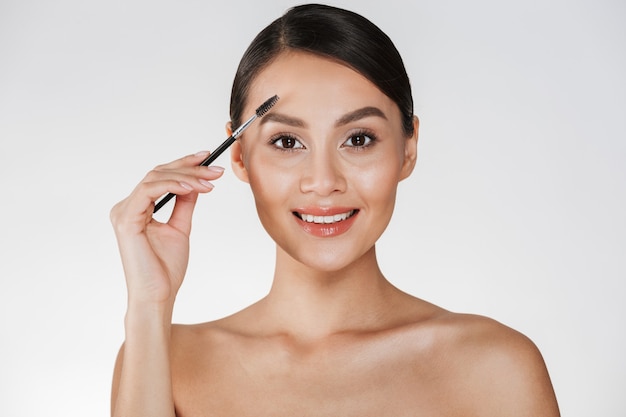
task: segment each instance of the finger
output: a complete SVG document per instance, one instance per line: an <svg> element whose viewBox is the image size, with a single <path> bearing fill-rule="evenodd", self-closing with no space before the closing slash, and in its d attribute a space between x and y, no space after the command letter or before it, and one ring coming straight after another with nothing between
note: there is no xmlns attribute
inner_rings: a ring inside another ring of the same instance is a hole
<svg viewBox="0 0 626 417"><path fill-rule="evenodd" d="M167 180L174 180L192 186L192 188L201 191L202 186L207 186L207 183L211 180L215 180L221 177L224 172L224 168L217 166L193 166L191 167L181 167L176 169L172 169L157 167L149 172L146 176L143 181L148 183Z"/></svg>
<svg viewBox="0 0 626 417"><path fill-rule="evenodd" d="M149 196L154 199L166 193L181 194L186 194L190 191L201 193L210 191L214 185L209 181L220 178L224 172L224 168L216 166L194 166L181 168L174 170L155 168L148 173L138 188L142 186L150 185L150 188L145 187L151 191ZM162 192L155 197L154 193ZM183 187L184 191L179 188Z"/></svg>
<svg viewBox="0 0 626 417"><path fill-rule="evenodd" d="M145 182L140 183L127 198L115 205L111 212L111 220L117 231L124 234L134 234L141 233L145 230L145 226L151 221L154 208L154 202L163 195L169 192L182 196L194 192L194 188L187 184L171 180L163 180L165 181ZM206 192L210 190L210 187L204 186L197 192Z"/></svg>
<svg viewBox="0 0 626 417"><path fill-rule="evenodd" d="M198 193L193 192L185 195L177 196L172 214L168 222L169 225L178 230L179 230L188 236L191 232L192 216L198 197Z"/></svg>
<svg viewBox="0 0 626 417"><path fill-rule="evenodd" d="M186 167L197 166L205 159L211 154L207 151L201 151L194 154L188 155L173 161L163 164L158 165L155 169L156 170L178 169L182 167Z"/></svg>
<svg viewBox="0 0 626 417"><path fill-rule="evenodd" d="M118 229L133 232L142 232L146 224L151 221L155 202L168 193L183 196L193 193L205 193L213 190L213 184L209 181L219 178L224 173L224 168L215 166L206 167L197 165L209 152L205 152L185 157L175 162L159 166L150 171L143 180L126 199L117 204L111 211L111 219ZM177 170L171 167L180 166Z"/></svg>

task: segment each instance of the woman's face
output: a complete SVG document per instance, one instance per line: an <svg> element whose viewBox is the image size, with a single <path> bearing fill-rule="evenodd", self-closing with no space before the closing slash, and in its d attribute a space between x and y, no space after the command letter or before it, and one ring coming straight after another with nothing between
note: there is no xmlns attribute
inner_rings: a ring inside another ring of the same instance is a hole
<svg viewBox="0 0 626 417"><path fill-rule="evenodd" d="M398 182L408 176L413 168L416 156L417 126L413 137L407 138L403 133L399 109L396 104L359 73L334 61L303 52L291 52L282 54L258 75L251 87L244 115L252 115L256 107L275 94L281 98L270 112L250 127L233 147L232 154L233 167L240 178L250 183L261 222L280 248L298 262L322 271L335 271L350 265L372 249L389 222L393 211Z"/></svg>

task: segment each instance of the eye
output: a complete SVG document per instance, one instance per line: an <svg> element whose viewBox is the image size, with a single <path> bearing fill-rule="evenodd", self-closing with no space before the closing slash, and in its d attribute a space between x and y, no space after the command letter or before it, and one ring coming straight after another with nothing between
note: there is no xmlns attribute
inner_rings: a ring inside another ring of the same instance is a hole
<svg viewBox="0 0 626 417"><path fill-rule="evenodd" d="M283 135L285 134L272 138L270 143L279 149L284 150L303 149L304 147L300 141L294 137L290 135Z"/></svg>
<svg viewBox="0 0 626 417"><path fill-rule="evenodd" d="M342 146L354 148L364 148L372 145L376 139L375 136L366 132L359 132L352 135L344 142Z"/></svg>

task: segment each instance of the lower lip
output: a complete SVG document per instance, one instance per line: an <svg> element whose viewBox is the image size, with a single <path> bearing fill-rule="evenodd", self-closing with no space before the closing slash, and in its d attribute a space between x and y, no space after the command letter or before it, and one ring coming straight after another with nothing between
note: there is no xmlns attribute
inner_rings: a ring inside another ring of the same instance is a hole
<svg viewBox="0 0 626 417"><path fill-rule="evenodd" d="M359 213L358 211L347 219L342 221L326 224L312 223L306 222L294 215L296 220L304 230L305 232L317 237L325 238L338 236L348 231L354 222Z"/></svg>

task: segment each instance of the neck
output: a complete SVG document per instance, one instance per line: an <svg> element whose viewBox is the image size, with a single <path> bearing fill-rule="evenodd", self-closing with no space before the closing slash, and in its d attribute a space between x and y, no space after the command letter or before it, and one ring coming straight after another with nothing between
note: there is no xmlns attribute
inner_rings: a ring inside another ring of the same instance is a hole
<svg viewBox="0 0 626 417"><path fill-rule="evenodd" d="M273 285L270 292L260 306L279 327L273 331L289 334L297 338L308 340L319 339L332 334L348 331L370 330L382 326L391 303L391 298L400 294L385 278L379 268L373 247L357 261L337 271L321 271L299 263L279 248Z"/></svg>

